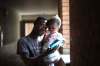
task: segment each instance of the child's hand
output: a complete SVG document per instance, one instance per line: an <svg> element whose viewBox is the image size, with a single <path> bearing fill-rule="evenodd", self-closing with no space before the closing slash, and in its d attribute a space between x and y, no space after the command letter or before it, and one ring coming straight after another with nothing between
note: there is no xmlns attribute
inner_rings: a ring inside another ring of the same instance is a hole
<svg viewBox="0 0 100 66"><path fill-rule="evenodd" d="M48 42L50 37L49 35L48 37L48 32L45 32L44 36L43 41Z"/></svg>

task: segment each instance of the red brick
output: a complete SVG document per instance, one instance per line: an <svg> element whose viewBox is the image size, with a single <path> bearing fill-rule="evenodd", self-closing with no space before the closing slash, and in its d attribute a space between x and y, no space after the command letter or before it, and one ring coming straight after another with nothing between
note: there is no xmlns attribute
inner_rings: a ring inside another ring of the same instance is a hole
<svg viewBox="0 0 100 66"><path fill-rule="evenodd" d="M70 36L68 36L66 37L65 35L64 39L69 40L70 40ZM68 41L67 40L67 42L68 42Z"/></svg>
<svg viewBox="0 0 100 66"><path fill-rule="evenodd" d="M69 40L65 40L65 43L68 44L71 42Z"/></svg>
<svg viewBox="0 0 100 66"><path fill-rule="evenodd" d="M70 32L63 32L61 33L65 36L69 36L70 34Z"/></svg>
<svg viewBox="0 0 100 66"><path fill-rule="evenodd" d="M68 11L69 13L69 7L62 7L62 11L66 11L64 12Z"/></svg>
<svg viewBox="0 0 100 66"><path fill-rule="evenodd" d="M62 2L62 6L69 7L69 3L67 2L63 3Z"/></svg>
<svg viewBox="0 0 100 66"><path fill-rule="evenodd" d="M70 31L69 28L63 28L62 32L63 31L67 30Z"/></svg>
<svg viewBox="0 0 100 66"><path fill-rule="evenodd" d="M69 25L69 20L65 19L67 20L63 20L62 23L63 24Z"/></svg>
<svg viewBox="0 0 100 66"><path fill-rule="evenodd" d="M65 16L69 16L69 11L65 10L67 11L63 11L62 15Z"/></svg>
<svg viewBox="0 0 100 66"><path fill-rule="evenodd" d="M63 31L63 35L70 35L70 32L68 31Z"/></svg>
<svg viewBox="0 0 100 66"><path fill-rule="evenodd" d="M70 36L63 35L63 37L67 40L71 39L70 38Z"/></svg>
<svg viewBox="0 0 100 66"><path fill-rule="evenodd" d="M70 44L64 44L64 48L69 48L70 50Z"/></svg>
<svg viewBox="0 0 100 66"><path fill-rule="evenodd" d="M62 28L65 29L70 29L69 25L64 24L63 26L62 24Z"/></svg>
<svg viewBox="0 0 100 66"><path fill-rule="evenodd" d="M63 19L62 22L63 26L64 24L69 25L69 20L67 19Z"/></svg>
<svg viewBox="0 0 100 66"><path fill-rule="evenodd" d="M62 0L62 4L64 2L69 2L69 0Z"/></svg>
<svg viewBox="0 0 100 66"><path fill-rule="evenodd" d="M63 16L62 19L69 19L69 16Z"/></svg>
<svg viewBox="0 0 100 66"><path fill-rule="evenodd" d="M66 40L65 45L64 43L64 48L70 48L70 29L69 22L70 24L69 19L69 15L70 17L69 12L69 0L60 0L59 2L60 6L59 4L59 9L60 13L59 11L62 21L62 32L63 36ZM61 1L61 2L60 3L60 1Z"/></svg>

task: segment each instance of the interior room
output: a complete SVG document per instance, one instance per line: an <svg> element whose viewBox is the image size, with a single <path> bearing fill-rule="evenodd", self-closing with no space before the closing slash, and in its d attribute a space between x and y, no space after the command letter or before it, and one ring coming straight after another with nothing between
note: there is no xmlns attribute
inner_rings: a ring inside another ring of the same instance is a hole
<svg viewBox="0 0 100 66"><path fill-rule="evenodd" d="M70 36L69 19L69 0L61 0L63 1L55 0L41 0L43 1L39 0L0 0L0 65L5 66L24 66L24 64L22 60L20 58L16 53L17 46L17 42L19 38L27 35L31 32L33 26L32 22L33 23L35 19L39 16L44 16L48 18L48 19L52 17L52 16L59 15L59 17L60 17L62 21L62 25L59 31L60 32L61 32L66 40L66 42L63 47L64 48L60 48L59 50L61 53L64 61L62 62L60 62L60 66L62 65L62 66L67 64L68 66L70 63Z"/></svg>
<svg viewBox="0 0 100 66"><path fill-rule="evenodd" d="M23 62L20 59L16 54L16 46L17 42L21 35L20 27L20 23L22 19L26 19L25 23L27 23L27 18L28 19L35 19L34 18L33 16L43 15L49 17L51 16L49 15L54 15L58 14L60 17L62 21L62 25L63 25L60 31L68 41L67 42L64 46L64 47L59 50L61 53L67 55L67 52L69 56L70 55L67 59L70 57L70 62L65 65L67 66L100 66L100 61L99 63L100 58L99 47L100 42L99 31L100 24L99 23L100 16L99 15L99 2L95 0L0 0L0 38L1 36L0 41L0 66L24 66ZM65 66L64 62L60 62L59 66ZM67 47L69 49L70 47L70 50L63 49ZM30 25L31 27L31 24L26 24L26 25ZM23 34L22 36L26 35L27 34ZM31 16L26 16L26 15L30 15ZM28 21L29 23L30 21L28 20ZM65 16L63 15L66 14ZM30 28L29 26L27 27ZM65 23L64 21L65 19ZM25 33L25 30L24 31Z"/></svg>

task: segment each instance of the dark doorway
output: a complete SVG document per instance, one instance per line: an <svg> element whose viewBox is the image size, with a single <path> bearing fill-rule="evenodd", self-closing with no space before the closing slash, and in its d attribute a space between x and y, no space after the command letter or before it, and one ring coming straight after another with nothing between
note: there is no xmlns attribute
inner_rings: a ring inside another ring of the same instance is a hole
<svg viewBox="0 0 100 66"><path fill-rule="evenodd" d="M27 35L31 32L33 27L33 22L35 21L31 20L22 20L20 23L20 37L26 36Z"/></svg>

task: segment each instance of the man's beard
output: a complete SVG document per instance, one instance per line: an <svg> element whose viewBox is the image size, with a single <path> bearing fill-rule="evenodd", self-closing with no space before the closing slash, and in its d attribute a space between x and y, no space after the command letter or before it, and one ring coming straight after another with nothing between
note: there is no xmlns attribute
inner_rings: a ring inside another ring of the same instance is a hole
<svg viewBox="0 0 100 66"><path fill-rule="evenodd" d="M35 34L39 36L42 36L44 33L44 31L41 31L41 30L35 33Z"/></svg>
<svg viewBox="0 0 100 66"><path fill-rule="evenodd" d="M39 31L37 32L39 36L43 35L45 33L45 29L39 29L41 30L37 30Z"/></svg>
<svg viewBox="0 0 100 66"><path fill-rule="evenodd" d="M38 32L38 35L41 36L45 33L43 32Z"/></svg>

